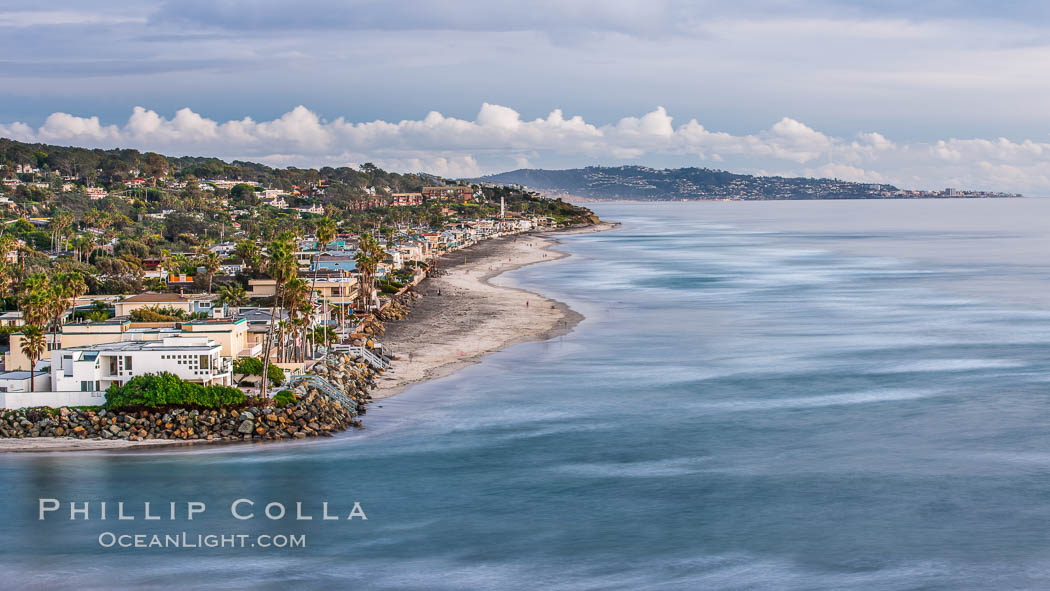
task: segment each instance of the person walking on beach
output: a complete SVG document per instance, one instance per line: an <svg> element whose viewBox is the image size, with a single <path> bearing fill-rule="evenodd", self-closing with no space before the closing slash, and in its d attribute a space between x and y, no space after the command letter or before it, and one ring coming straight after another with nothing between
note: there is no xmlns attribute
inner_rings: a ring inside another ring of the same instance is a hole
<svg viewBox="0 0 1050 591"><path fill-rule="evenodd" d="M526 304L527 309L529 306L529 302L527 299Z"/></svg>

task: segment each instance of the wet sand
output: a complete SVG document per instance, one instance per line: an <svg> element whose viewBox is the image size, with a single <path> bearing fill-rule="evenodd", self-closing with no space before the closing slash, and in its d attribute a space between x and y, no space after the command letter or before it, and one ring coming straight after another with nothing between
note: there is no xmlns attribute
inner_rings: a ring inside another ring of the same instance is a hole
<svg viewBox="0 0 1050 591"><path fill-rule="evenodd" d="M563 303L523 289L494 284L491 280L502 273L532 264L557 260L569 255L553 249L558 234L596 232L611 228L612 224L600 224L557 234L523 234L485 241L471 247L446 255L439 260L438 269L444 273L427 279L415 289L426 296L415 303L406 319L386 324L387 332L380 340L393 354L401 357L382 375L371 395L377 399L393 396L413 384L449 375L463 366L478 362L483 356L521 342L547 340L568 332L584 318Z"/></svg>

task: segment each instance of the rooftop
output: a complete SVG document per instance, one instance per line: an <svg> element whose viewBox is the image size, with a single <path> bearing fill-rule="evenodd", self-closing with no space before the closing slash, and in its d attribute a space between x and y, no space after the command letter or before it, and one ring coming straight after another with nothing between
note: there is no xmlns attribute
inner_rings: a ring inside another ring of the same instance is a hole
<svg viewBox="0 0 1050 591"><path fill-rule="evenodd" d="M29 379L32 374L28 371L11 371L0 373L0 380L20 380Z"/></svg>
<svg viewBox="0 0 1050 591"><path fill-rule="evenodd" d="M216 296L209 294L188 294L165 293L148 292L125 297L120 303L146 303L169 302L186 302L196 300L213 298Z"/></svg>
<svg viewBox="0 0 1050 591"><path fill-rule="evenodd" d="M125 341L62 349L63 352L113 352L136 351L193 351L208 352L221 346L216 342L206 339L175 337L169 337L159 341Z"/></svg>

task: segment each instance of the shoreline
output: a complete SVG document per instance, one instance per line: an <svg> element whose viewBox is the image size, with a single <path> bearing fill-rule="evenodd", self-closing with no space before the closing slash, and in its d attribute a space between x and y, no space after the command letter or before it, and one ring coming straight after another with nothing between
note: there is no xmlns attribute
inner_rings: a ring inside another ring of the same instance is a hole
<svg viewBox="0 0 1050 591"><path fill-rule="evenodd" d="M561 231L520 234L489 240L442 256L437 267L443 274L425 279L416 289L424 294L405 319L386 323L387 333L379 339L391 353L400 357L379 379L370 394L375 402L393 396L414 385L448 376L462 368L480 362L485 356L524 342L548 340L569 333L585 317L564 303L521 288L493 283L502 274L533 264L558 260L572 255L555 249L559 236L603 231L617 227L617 223L601 222L593 225ZM133 441L125 439L81 439L73 437L38 437L34 438L0 438L0 453L37 453L83 451L119 451L163 448L180 451L204 443L231 443L223 441L156 439Z"/></svg>
<svg viewBox="0 0 1050 591"><path fill-rule="evenodd" d="M34 437L32 438L0 438L0 453L60 452L73 451L93 451L120 450L176 446L182 447L199 443L212 443L205 441L197 441L191 442L172 439L155 439L139 441L132 441L124 439L81 439L73 437Z"/></svg>
<svg viewBox="0 0 1050 591"><path fill-rule="evenodd" d="M509 236L443 256L437 268L449 274L428 278L416 288L425 296L414 306L405 320L388 323L386 335L380 339L392 353L401 357L378 381L371 394L374 401L389 398L414 385L448 376L465 367L479 362L488 355L520 343L548 340L569 333L585 317L562 302L522 288L491 282L502 274L533 264L558 260L571 255L555 249L558 236L605 231L619 224L602 222L595 225L561 231ZM467 308L469 314L479 311L493 316L483 319L461 313L450 315L450 304ZM455 300L441 301L436 292L455 294ZM458 256L476 254L476 260L459 263Z"/></svg>

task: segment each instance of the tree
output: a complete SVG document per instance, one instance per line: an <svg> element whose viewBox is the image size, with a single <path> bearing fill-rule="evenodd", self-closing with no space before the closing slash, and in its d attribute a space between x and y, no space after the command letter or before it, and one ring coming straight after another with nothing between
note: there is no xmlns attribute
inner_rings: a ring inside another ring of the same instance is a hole
<svg viewBox="0 0 1050 591"><path fill-rule="evenodd" d="M258 206L260 201L255 192L254 187L246 183L240 183L231 187L230 194L231 202L236 205L251 206Z"/></svg>
<svg viewBox="0 0 1050 591"><path fill-rule="evenodd" d="M355 260L360 277L359 304L362 310L368 310L371 306L375 285L375 276L378 265L386 256L385 252L372 235L367 233L360 236L358 247L359 251L355 256Z"/></svg>
<svg viewBox="0 0 1050 591"><path fill-rule="evenodd" d="M198 257L198 264L205 269L205 273L207 277L207 290L210 294L212 290L212 283L214 276L221 268L222 258L216 252L206 251Z"/></svg>
<svg viewBox="0 0 1050 591"><path fill-rule="evenodd" d="M286 283L283 300L283 307L288 311L288 321L285 326L286 338L278 339L283 345L284 358L286 361L290 358L301 360L301 348L305 343L305 329L312 314L309 286L306 281L298 278L293 278ZM299 346L293 346L298 339ZM295 355L288 355L290 349Z"/></svg>
<svg viewBox="0 0 1050 591"><path fill-rule="evenodd" d="M154 186L156 186L158 180L167 174L169 164L167 158L157 153L147 152L140 163L142 172L151 178Z"/></svg>
<svg viewBox="0 0 1050 591"><path fill-rule="evenodd" d="M263 364L259 358L251 357L245 357L233 360L232 367L232 372L236 382L240 383L246 376L262 376ZM279 367L275 365L269 365L267 370L269 382L274 385L279 385L285 382L286 377L284 371Z"/></svg>
<svg viewBox="0 0 1050 591"><path fill-rule="evenodd" d="M46 351L46 338L43 332L38 326L32 325L28 325L23 328L23 339L21 345L21 352L29 358L31 375L30 384L31 392L35 392L35 367L36 363L43 355Z"/></svg>
<svg viewBox="0 0 1050 591"><path fill-rule="evenodd" d="M52 251L60 250L64 239L73 223L73 218L69 213L63 212L59 212L51 219L50 227L52 234Z"/></svg>
<svg viewBox="0 0 1050 591"><path fill-rule="evenodd" d="M162 249L161 252L159 266L163 273L165 282L167 281L167 276L173 273L176 269L174 259L170 250L166 249Z"/></svg>
<svg viewBox="0 0 1050 591"><path fill-rule="evenodd" d="M50 308L49 279L42 273L34 273L23 280L20 287L21 292L18 301L19 308L23 313L23 318L27 325L42 326L50 317Z"/></svg>
<svg viewBox="0 0 1050 591"><path fill-rule="evenodd" d="M275 294L271 310L266 340L263 353L264 373L268 373L273 341L273 332L277 322L277 316L278 302L282 301L284 285L297 275L297 266L294 256L294 246L291 234L284 233L269 244L267 255L267 271L271 278L275 280ZM265 398L267 387L266 380L262 380L260 394Z"/></svg>
<svg viewBox="0 0 1050 591"><path fill-rule="evenodd" d="M261 253L258 244L253 240L242 240L237 243L234 250L234 257L238 258L242 264L249 266L254 274L259 271L261 257Z"/></svg>
<svg viewBox="0 0 1050 591"><path fill-rule="evenodd" d="M326 249L336 236L336 224L326 215L318 224L316 232L317 248L318 253ZM316 291L317 272L316 263L317 254L315 253L311 266L313 274L311 289L311 300ZM315 342L311 333L311 345Z"/></svg>
<svg viewBox="0 0 1050 591"><path fill-rule="evenodd" d="M223 285L219 290L218 302L232 308L238 308L247 304L249 299L246 291L239 286Z"/></svg>

